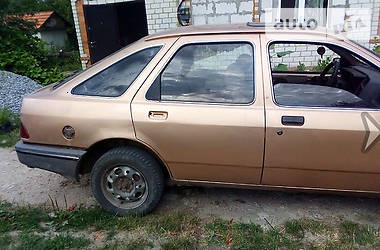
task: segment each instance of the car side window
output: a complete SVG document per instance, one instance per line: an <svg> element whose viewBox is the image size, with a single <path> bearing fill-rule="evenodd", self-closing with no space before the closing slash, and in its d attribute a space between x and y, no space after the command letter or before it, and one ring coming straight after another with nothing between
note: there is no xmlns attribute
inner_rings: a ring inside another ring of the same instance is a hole
<svg viewBox="0 0 380 250"><path fill-rule="evenodd" d="M97 96L106 97L114 97L121 96L129 87L159 51L162 46L155 46L157 47L152 47L141 50L115 63L94 76L78 85L70 92L75 95Z"/></svg>
<svg viewBox="0 0 380 250"><path fill-rule="evenodd" d="M318 107L364 108L380 108L380 71L376 66L372 65L352 52L342 47L330 44L314 43L312 42L308 43L274 42L269 47L269 51L271 66L273 90L275 102L280 105L287 106Z"/></svg>
<svg viewBox="0 0 380 250"><path fill-rule="evenodd" d="M231 43L190 44L180 48L149 90L146 96L148 100L176 101L189 102L226 103L237 104L247 104L252 102L254 98L254 68L253 47L250 43L236 42Z"/></svg>

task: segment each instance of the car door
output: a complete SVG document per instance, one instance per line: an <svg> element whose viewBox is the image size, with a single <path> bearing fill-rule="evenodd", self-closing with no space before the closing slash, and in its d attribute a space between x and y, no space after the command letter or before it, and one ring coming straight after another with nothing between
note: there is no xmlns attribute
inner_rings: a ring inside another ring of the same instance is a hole
<svg viewBox="0 0 380 250"><path fill-rule="evenodd" d="M260 62L261 52L258 46L259 38L255 35L204 35L202 36L186 36L179 38L150 75L135 97L132 103L132 114L137 139L146 144L158 153L168 167L173 178L179 180L238 183L245 184L256 184L260 182L263 161L264 139L264 110L262 97L261 72Z"/></svg>
<svg viewBox="0 0 380 250"><path fill-rule="evenodd" d="M347 91L341 89L337 91L330 87L311 85L308 91L298 92L300 85L306 88L307 84L275 83L272 79L269 57L270 46L276 41L285 42L293 41L288 37L284 40L283 35L272 35L262 35L263 71L266 113L266 134L265 161L262 184L267 185L308 188L371 191L380 191L380 145L378 141L379 132L380 112L378 108L356 107L349 108L336 106L328 108L327 101L320 106L312 104L315 100L320 102L331 96L330 90L339 95L347 94L348 98L358 98ZM317 36L300 36L294 35L294 42L306 42L306 48L311 48L314 44L323 45L333 45L340 49L344 49L348 52L370 60L362 51L356 54L359 48L342 41L334 40L327 40ZM297 86L297 89L290 89L294 94L287 104L281 103L279 98L275 98L281 88ZM301 54L295 55L294 60L301 60L306 58ZM306 93L310 98L302 99L302 95ZM287 60L287 62L298 63L297 61ZM369 63L378 64L374 59ZM305 45L297 44L297 48ZM315 62L320 62L317 56ZM312 64L313 60L306 59ZM297 105L291 104L300 101Z"/></svg>

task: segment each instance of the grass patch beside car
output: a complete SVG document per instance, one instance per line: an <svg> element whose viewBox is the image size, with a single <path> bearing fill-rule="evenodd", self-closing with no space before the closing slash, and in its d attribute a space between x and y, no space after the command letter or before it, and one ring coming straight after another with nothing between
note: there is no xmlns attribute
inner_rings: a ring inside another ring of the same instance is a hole
<svg viewBox="0 0 380 250"><path fill-rule="evenodd" d="M20 138L19 133L19 117L11 112L5 109L0 109L0 147L5 148L14 146Z"/></svg>
<svg viewBox="0 0 380 250"><path fill-rule="evenodd" d="M287 221L283 225L275 226L266 229L254 223L243 223L213 218L201 219L191 211L175 211L157 212L144 217L134 216L128 216L122 217L111 215L97 207L87 208L74 206L67 209L49 209L17 206L4 203L0 203L0 216L2 220L0 224L0 249L69 249L76 248L99 249L148 249L152 248L173 249L206 249L210 248L249 249L375 249L380 247L380 229L365 225L357 224L349 221L333 222L328 222L306 219Z"/></svg>

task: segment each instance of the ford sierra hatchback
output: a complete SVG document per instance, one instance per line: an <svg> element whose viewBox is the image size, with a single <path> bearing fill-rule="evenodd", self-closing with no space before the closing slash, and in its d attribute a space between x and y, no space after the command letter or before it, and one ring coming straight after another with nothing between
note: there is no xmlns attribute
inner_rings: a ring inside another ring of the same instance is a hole
<svg viewBox="0 0 380 250"><path fill-rule="evenodd" d="M177 183L226 185L247 187L380 193L380 59L372 52L353 42L320 30L273 28L250 24L188 27L148 36L108 57L67 81L46 87L24 98L21 113L21 141L15 146L20 162L30 167L45 169L76 180L84 173L91 173L91 185L94 196L104 209L115 214L147 214L157 206L163 193L166 181L171 180Z"/></svg>

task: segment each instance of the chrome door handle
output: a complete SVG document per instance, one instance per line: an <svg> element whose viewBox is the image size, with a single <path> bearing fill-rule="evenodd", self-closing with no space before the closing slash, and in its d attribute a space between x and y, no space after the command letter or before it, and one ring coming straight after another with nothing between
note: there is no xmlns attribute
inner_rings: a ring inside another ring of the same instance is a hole
<svg viewBox="0 0 380 250"><path fill-rule="evenodd" d="M168 112L164 111L149 111L148 117L151 119L158 120L166 120L168 117Z"/></svg>

